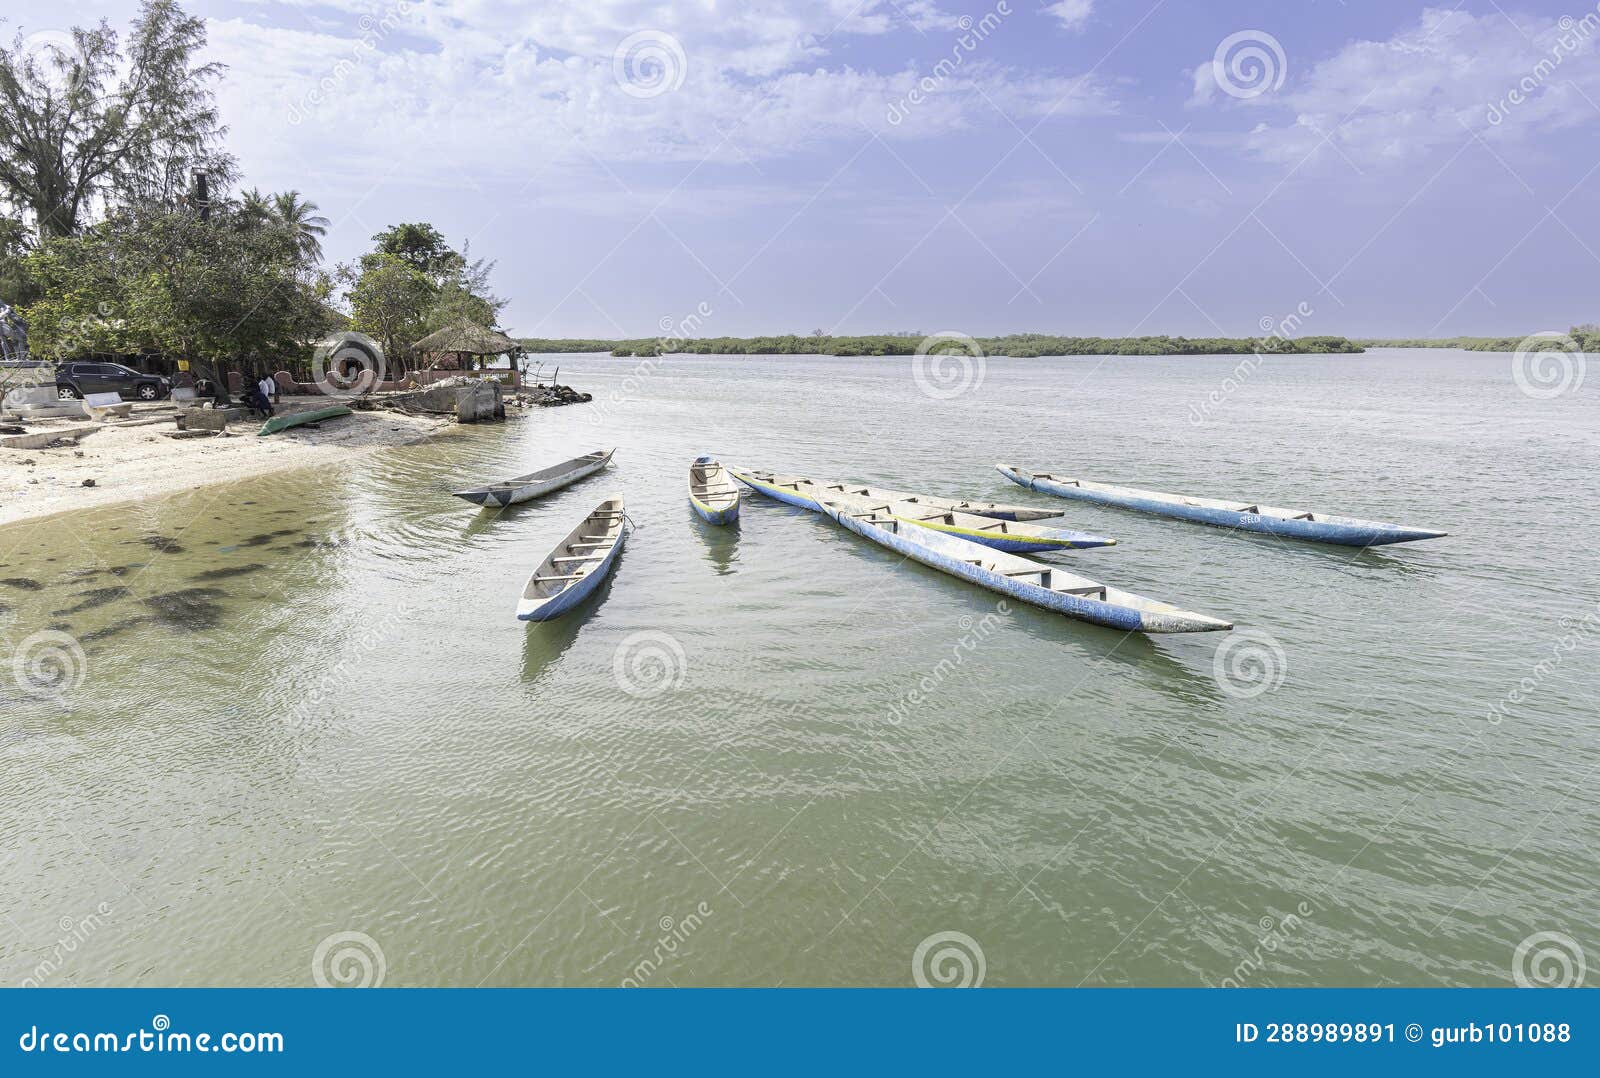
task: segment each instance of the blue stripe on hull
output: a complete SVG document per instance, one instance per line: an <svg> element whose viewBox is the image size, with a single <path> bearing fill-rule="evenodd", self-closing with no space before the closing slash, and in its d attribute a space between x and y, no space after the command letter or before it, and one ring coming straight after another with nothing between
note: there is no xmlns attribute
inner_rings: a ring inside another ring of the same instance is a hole
<svg viewBox="0 0 1600 1078"><path fill-rule="evenodd" d="M625 526L607 556L594 571L575 581L559 594L527 615L518 615L519 620L534 622L547 621L565 614L578 605L596 591L600 584L610 573L623 547L627 534Z"/></svg>
<svg viewBox="0 0 1600 1078"><path fill-rule="evenodd" d="M793 506L815 512L821 512L821 506L815 501L786 488L766 484L756 480L736 475L739 480L766 496Z"/></svg>
<svg viewBox="0 0 1600 1078"><path fill-rule="evenodd" d="M710 509L692 496L689 498L693 511L702 519L713 525L723 526L736 521L739 517L740 504L736 502L729 508L721 510Z"/></svg>
<svg viewBox="0 0 1600 1078"><path fill-rule="evenodd" d="M1066 594L984 570L970 563L929 549L882 528L875 527L848 515L841 515L834 518L850 530L876 543L921 563L1026 603L1084 621L1127 631L1138 631L1145 628L1142 613L1130 609Z"/></svg>
<svg viewBox="0 0 1600 1078"><path fill-rule="evenodd" d="M1440 537L1443 532L1399 527L1376 527L1267 516L1217 508L1176 504L1163 500L1109 495L1102 492L1004 470L1002 474L1023 487L1064 498L1141 511L1161 516L1234 529L1347 546L1377 546Z"/></svg>

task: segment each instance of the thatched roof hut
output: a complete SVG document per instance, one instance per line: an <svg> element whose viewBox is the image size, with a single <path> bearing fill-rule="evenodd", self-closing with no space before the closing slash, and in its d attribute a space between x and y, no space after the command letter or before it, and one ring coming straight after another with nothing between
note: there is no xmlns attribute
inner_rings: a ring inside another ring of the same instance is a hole
<svg viewBox="0 0 1600 1078"><path fill-rule="evenodd" d="M502 354L517 351L521 345L501 332L463 320L443 328L415 342L414 347L421 353L446 353L478 356Z"/></svg>

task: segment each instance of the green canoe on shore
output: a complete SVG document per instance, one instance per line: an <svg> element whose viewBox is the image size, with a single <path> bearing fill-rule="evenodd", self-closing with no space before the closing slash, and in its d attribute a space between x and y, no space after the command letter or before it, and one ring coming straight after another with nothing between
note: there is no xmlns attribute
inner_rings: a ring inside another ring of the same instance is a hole
<svg viewBox="0 0 1600 1078"><path fill-rule="evenodd" d="M344 406L332 406L324 408L275 416L267 420L257 435L266 436L299 425L351 415L353 410Z"/></svg>

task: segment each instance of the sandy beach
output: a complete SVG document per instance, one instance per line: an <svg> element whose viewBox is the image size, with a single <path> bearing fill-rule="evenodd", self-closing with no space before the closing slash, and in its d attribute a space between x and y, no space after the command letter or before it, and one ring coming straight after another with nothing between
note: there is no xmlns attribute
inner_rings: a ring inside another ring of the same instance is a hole
<svg viewBox="0 0 1600 1078"><path fill-rule="evenodd" d="M80 444L44 449L0 448L0 526L74 510L162 496L207 485L232 482L276 471L355 460L375 450L419 442L456 425L453 418L370 410L321 424L317 429L295 428L266 437L257 437L258 422L236 423L228 433L219 437L172 438L173 421L124 426L112 424L83 439ZM53 430L58 424L29 424L29 431Z"/></svg>

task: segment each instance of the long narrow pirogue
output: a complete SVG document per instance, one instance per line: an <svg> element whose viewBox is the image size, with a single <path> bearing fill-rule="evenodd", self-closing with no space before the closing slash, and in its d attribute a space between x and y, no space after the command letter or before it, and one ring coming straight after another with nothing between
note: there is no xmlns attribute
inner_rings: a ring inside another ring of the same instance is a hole
<svg viewBox="0 0 1600 1078"><path fill-rule="evenodd" d="M918 527L879 511L856 512L845 504L824 500L820 508L826 515L857 534L916 561L1001 594L1073 618L1113 628L1150 633L1204 632L1232 629L1231 623L1118 589L1064 571L1058 567L993 550L954 535Z"/></svg>
<svg viewBox="0 0 1600 1078"><path fill-rule="evenodd" d="M904 502L1002 520L1027 521L1059 517L1062 511L1036 507L978 502L916 494L834 480L820 480L790 475L779 475L766 471L731 467L727 469L737 479L769 497L812 511L820 511L819 500L831 491L888 502Z"/></svg>
<svg viewBox="0 0 1600 1078"><path fill-rule="evenodd" d="M998 464L1000 473L1023 487L1057 496L1132 509L1159 515L1242 530L1341 545L1368 547L1444 537L1445 532L1348 517L1235 501L1192 497L1099 483L1019 469L1010 465Z"/></svg>
<svg viewBox="0 0 1600 1078"><path fill-rule="evenodd" d="M572 484L606 467L616 450L612 448L598 450L514 478L484 486L451 492L456 496L488 508L500 508L538 498Z"/></svg>
<svg viewBox="0 0 1600 1078"><path fill-rule="evenodd" d="M624 501L620 496L605 500L548 555L530 577L518 604L516 615L522 621L544 621L566 613L594 592L605 577L610 573L623 546L628 532Z"/></svg>
<svg viewBox="0 0 1600 1078"><path fill-rule="evenodd" d="M846 488L828 488L827 500L846 506L854 512L876 511L917 526L958 536L994 549L1015 553L1037 553L1114 546L1117 540L1078 531L998 519L913 502L877 500L845 493Z"/></svg>

